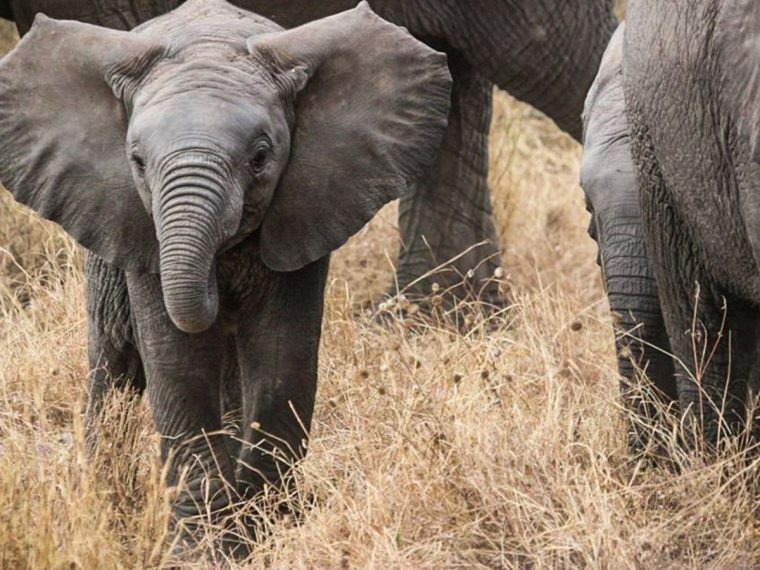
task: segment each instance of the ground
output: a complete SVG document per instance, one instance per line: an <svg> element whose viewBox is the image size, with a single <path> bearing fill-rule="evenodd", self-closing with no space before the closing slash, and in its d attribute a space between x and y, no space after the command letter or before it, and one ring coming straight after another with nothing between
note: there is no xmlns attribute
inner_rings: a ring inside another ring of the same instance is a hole
<svg viewBox="0 0 760 570"><path fill-rule="evenodd" d="M505 269L502 279L512 304L509 311L485 324L468 319L457 333L445 316L421 328L415 317L378 325L366 303L382 294L392 277L397 243L395 207L390 206L334 257L327 295L315 424L308 457L298 470L299 494L288 500L302 507L302 518L274 517L246 568L742 568L760 565L760 527L756 513L758 462L729 448L710 463L672 453L676 468L651 467L628 454L618 396L612 329L578 181L579 146L534 111L501 93L497 94L491 140L491 182ZM162 488L156 441L146 404L112 399L98 456L91 461L84 452L82 417L87 374L81 252L53 225L42 222L0 190L0 561L1 568L98 568L169 567L172 563L164 547L168 492Z"/></svg>

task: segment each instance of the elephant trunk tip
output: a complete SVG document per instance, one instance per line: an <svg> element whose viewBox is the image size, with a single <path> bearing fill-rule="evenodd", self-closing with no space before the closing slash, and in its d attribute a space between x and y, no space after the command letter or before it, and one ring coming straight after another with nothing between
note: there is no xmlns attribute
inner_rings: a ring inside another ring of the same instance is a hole
<svg viewBox="0 0 760 570"><path fill-rule="evenodd" d="M171 320L178 329L188 334L198 334L204 332L213 326L218 318L219 305L216 272L213 266L209 273L208 281L205 291L182 292L176 290L170 286L164 289L164 302L168 313Z"/></svg>
<svg viewBox="0 0 760 570"><path fill-rule="evenodd" d="M175 326L181 331L188 334L199 334L204 332L210 328L216 322L216 314L210 313L207 317L202 320L195 319L193 320L187 320L170 313L170 316Z"/></svg>

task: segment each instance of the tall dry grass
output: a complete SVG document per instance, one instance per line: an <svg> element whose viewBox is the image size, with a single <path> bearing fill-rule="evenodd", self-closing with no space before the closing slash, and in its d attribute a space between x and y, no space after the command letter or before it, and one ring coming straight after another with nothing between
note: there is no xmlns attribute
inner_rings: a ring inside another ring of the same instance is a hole
<svg viewBox="0 0 760 570"><path fill-rule="evenodd" d="M757 516L757 462L737 451L726 449L711 463L677 457L680 470L647 467L627 454L618 399L611 329L578 181L579 148L539 114L499 94L494 112L491 165L494 207L503 242L505 273L514 307L490 328L474 323L461 335L442 322L414 328L399 318L379 327L364 303L382 293L391 278L397 240L394 206L389 207L335 256L327 293L318 400L310 452L297 473L302 518L274 518L245 566L255 568L746 568L760 565L760 529ZM82 411L87 374L82 277L77 249L57 228L37 220L1 192L0 211L0 568L152 568L172 565L163 545L168 509L147 405L113 396L103 426L105 433L98 457L88 460L83 447Z"/></svg>

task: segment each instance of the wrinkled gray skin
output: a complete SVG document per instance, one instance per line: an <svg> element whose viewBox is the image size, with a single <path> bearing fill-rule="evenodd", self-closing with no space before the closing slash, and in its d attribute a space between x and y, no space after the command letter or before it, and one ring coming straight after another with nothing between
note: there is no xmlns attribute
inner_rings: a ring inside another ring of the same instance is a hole
<svg viewBox="0 0 760 570"><path fill-rule="evenodd" d="M623 87L623 44L625 24L621 24L610 43L601 64L599 73L588 95L584 112L584 148L581 172L581 181L592 216L589 233L598 242L600 263L610 306L616 325L616 345L623 398L627 406L638 414L638 419L629 424L629 444L633 450L643 449L648 441L647 429L656 419L657 409L641 400L642 392L637 388L639 371L645 372L665 404L675 401L677 396L672 359L669 355L669 343L660 305L653 263L647 254L627 120Z"/></svg>
<svg viewBox="0 0 760 570"><path fill-rule="evenodd" d="M496 85L547 114L564 130L580 141L583 100L594 77L605 48L617 24L613 12L613 0L376 0L369 0L373 9L384 18L408 28L414 35L447 54L454 81L450 124L432 174L402 198L399 224L402 241L398 271L398 286L403 289L433 268L483 241L490 242L463 256L433 279L443 286L457 285L471 268L475 276L465 289L479 292L484 300L500 303L497 284L491 279L500 262L498 240L492 219L492 211L488 188L488 134L491 115L491 86ZM6 10L11 8L21 34L27 30L35 13L40 11L52 17L82 20L124 30L182 3L176 0L5 0ZM286 28L355 6L358 0L234 0L237 5L269 17ZM427 294L431 290L429 278L406 288L409 294Z"/></svg>
<svg viewBox="0 0 760 570"><path fill-rule="evenodd" d="M754 0L640 0L629 3L623 54L623 86L633 162L638 186L646 247L651 256L670 347L674 355L677 394L682 414L702 425L707 443L715 443L722 428L733 432L744 424L745 405L758 389L757 355L760 296L760 174L758 142L760 129L760 4ZM616 181L621 187L630 185L628 174ZM722 425L716 408L724 410Z"/></svg>
<svg viewBox="0 0 760 570"><path fill-rule="evenodd" d="M140 392L147 388L165 459L172 457L167 483L174 486L181 468L189 468L188 485L173 501L174 520L187 522L204 511L207 496L217 517L235 500L255 494L266 482L277 484L290 463L304 455L315 397L323 292L330 253L432 165L446 127L452 83L445 57L374 14L366 5L286 32L268 20L218 0L191 0L175 11L128 32L40 17L14 51L0 62L0 180L19 200L61 225L90 251L86 260L90 366L93 370L88 411L88 439L92 444L104 395L114 385ZM224 413L237 417L236 441L220 434Z"/></svg>

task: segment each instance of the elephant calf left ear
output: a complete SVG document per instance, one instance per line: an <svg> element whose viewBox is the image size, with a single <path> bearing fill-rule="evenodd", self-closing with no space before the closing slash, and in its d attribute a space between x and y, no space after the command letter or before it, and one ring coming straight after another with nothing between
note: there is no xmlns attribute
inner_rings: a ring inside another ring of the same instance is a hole
<svg viewBox="0 0 760 570"><path fill-rule="evenodd" d="M410 184L421 177L434 162L447 125L450 103L451 79L445 56L413 38L406 30L379 18L364 1L356 8L291 30L252 38L248 49L270 64L280 83L303 88L296 101L296 122L293 133L290 159L262 224L262 257L270 268L281 271L294 271L330 253L368 222L383 205L400 196Z"/></svg>

